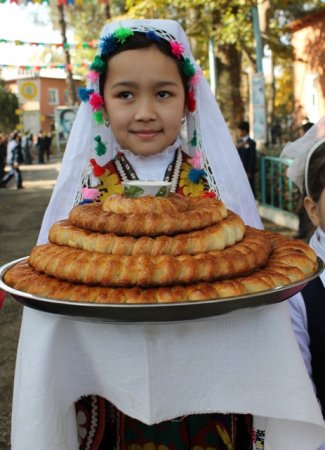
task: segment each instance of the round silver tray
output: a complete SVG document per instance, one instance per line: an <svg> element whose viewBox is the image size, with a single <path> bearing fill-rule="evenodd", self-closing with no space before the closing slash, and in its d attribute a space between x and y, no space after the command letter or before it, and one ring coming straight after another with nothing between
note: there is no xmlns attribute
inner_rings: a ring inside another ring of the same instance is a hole
<svg viewBox="0 0 325 450"><path fill-rule="evenodd" d="M112 304L80 303L40 297L14 289L4 283L3 279L6 271L16 264L27 259L26 257L8 263L0 267L0 288L8 293L15 299L23 305L37 310L60 315L64 317L90 321L130 323L143 322L170 322L202 319L228 313L237 309L258 307L284 301L299 292L310 281L318 276L324 270L324 262L318 257L317 269L313 275L297 282L269 290L247 295L200 301L178 303L144 304Z"/></svg>

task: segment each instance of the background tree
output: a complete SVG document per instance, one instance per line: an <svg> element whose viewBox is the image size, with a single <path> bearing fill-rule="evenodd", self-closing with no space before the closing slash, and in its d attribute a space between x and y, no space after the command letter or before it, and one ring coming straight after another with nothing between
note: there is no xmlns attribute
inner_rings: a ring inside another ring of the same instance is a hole
<svg viewBox="0 0 325 450"><path fill-rule="evenodd" d="M0 102L1 106L0 111L0 132L4 132L7 133L13 131L18 123L19 119L15 112L18 109L19 105L17 96L9 91L7 87L5 81L0 79Z"/></svg>
<svg viewBox="0 0 325 450"><path fill-rule="evenodd" d="M73 30L77 48L69 50L71 65L78 64L75 73L85 75L87 65L91 62L97 49L86 44L96 38L105 21L111 18L154 18L178 20L185 30L190 39L192 50L205 75L209 78L209 64L208 45L209 39L213 39L215 44L215 63L217 70L217 85L216 96L223 113L232 129L238 121L248 117L249 80L248 75L256 71L256 49L253 26L252 7L258 5L255 0L175 0L113 0L108 4L86 2L81 6L64 6L66 26ZM290 43L290 34L287 27L289 23L312 7L324 6L323 0L315 0L309 3L302 0L266 0L258 3L263 43L269 50L269 56L272 70L267 80L268 111L270 124L279 116L288 115L292 102L293 89L290 68L294 57ZM52 7L53 22L58 26L58 9Z"/></svg>

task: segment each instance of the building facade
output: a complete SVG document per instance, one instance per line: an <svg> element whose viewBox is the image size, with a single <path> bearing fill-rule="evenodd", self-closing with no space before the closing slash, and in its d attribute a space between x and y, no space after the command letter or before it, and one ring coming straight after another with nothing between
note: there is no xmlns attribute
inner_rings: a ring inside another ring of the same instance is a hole
<svg viewBox="0 0 325 450"><path fill-rule="evenodd" d="M325 9L316 11L312 12L305 15L291 24L290 28L292 33L292 43L294 50L295 57L293 71L294 69L294 96L295 100L294 119L296 127L307 121L315 122L325 114L325 13Z"/></svg>

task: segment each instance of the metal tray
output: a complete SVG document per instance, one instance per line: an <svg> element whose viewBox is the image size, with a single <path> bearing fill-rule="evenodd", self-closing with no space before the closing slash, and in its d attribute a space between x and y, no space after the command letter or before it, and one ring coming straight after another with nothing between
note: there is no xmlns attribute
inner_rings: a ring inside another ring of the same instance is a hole
<svg viewBox="0 0 325 450"><path fill-rule="evenodd" d="M73 302L40 297L14 289L4 283L3 279L6 271L19 262L23 261L28 258L22 258L6 264L0 267L0 288L8 293L15 299L23 305L37 310L60 315L64 317L89 321L130 323L143 322L169 322L195 320L212 317L225 314L238 309L259 307L284 301L299 292L310 281L319 275L324 269L324 262L319 257L317 269L313 275L303 280L273 289L248 295L182 303L150 304L102 304Z"/></svg>

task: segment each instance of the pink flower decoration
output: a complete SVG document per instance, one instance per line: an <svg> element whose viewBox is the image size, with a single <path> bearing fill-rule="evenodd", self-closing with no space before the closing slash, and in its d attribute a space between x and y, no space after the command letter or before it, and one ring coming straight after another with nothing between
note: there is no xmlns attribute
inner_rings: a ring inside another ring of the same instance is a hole
<svg viewBox="0 0 325 450"><path fill-rule="evenodd" d="M98 80L99 76L99 73L95 71L92 71L92 70L87 74L87 78L90 82L94 83Z"/></svg>
<svg viewBox="0 0 325 450"><path fill-rule="evenodd" d="M92 93L89 97L89 104L91 105L92 111L99 111L102 107L104 105L104 101L101 95L100 95L96 93Z"/></svg>
<svg viewBox="0 0 325 450"><path fill-rule="evenodd" d="M82 191L82 196L84 200L97 200L100 195L100 191L98 189L90 188L83 188Z"/></svg>
<svg viewBox="0 0 325 450"><path fill-rule="evenodd" d="M183 54L185 49L183 44L179 43L175 41L170 41L171 52L179 59L181 58Z"/></svg>
<svg viewBox="0 0 325 450"><path fill-rule="evenodd" d="M197 149L194 156L190 161L191 164L194 168L199 169L201 168L201 152L198 150Z"/></svg>
<svg viewBox="0 0 325 450"><path fill-rule="evenodd" d="M198 83L201 75L203 73L200 71L196 71L194 76L190 78L189 83L190 86L193 87L197 86Z"/></svg>

